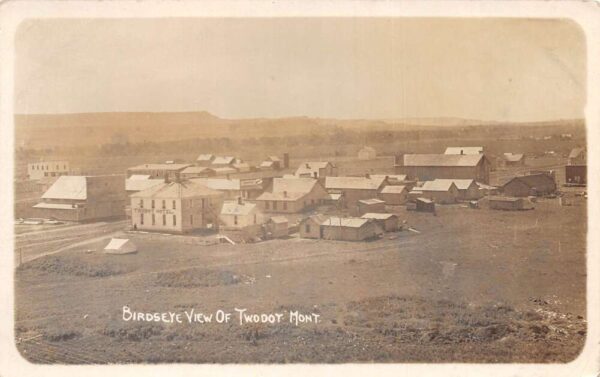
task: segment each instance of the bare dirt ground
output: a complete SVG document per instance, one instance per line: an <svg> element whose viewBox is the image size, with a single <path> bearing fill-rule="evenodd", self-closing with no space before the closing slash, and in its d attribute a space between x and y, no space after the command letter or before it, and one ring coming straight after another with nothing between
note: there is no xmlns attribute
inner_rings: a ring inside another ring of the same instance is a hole
<svg viewBox="0 0 600 377"><path fill-rule="evenodd" d="M197 363L374 362L566 362L576 357L585 341L586 200L577 196L573 206L560 206L557 199L540 200L533 211L512 212L469 209L459 205L440 207L436 216L396 208L396 212L420 233L399 232L370 243L296 239L276 240L255 244L202 246L180 237L132 233L125 234L138 245L138 254L115 256L100 253L108 238L26 262L16 269L16 344L24 358L36 363L193 362ZM183 312L191 309L209 314L221 309L235 314L234 308L247 308L249 312L260 313L300 311L320 314L320 323L243 324L126 322L122 320L122 306L141 312Z"/></svg>

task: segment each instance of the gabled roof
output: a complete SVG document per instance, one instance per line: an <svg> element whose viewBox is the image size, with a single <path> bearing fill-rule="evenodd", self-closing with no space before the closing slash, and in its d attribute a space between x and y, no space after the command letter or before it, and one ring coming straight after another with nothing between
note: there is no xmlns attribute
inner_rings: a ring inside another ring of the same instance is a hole
<svg viewBox="0 0 600 377"><path fill-rule="evenodd" d="M295 201L300 199L307 195L307 193L299 192L264 192L254 200L256 200L287 201Z"/></svg>
<svg viewBox="0 0 600 377"><path fill-rule="evenodd" d="M380 204L384 204L385 202L381 200L373 198L374 199L364 199L358 200L359 203L369 205Z"/></svg>
<svg viewBox="0 0 600 377"><path fill-rule="evenodd" d="M402 182L407 180L407 175L405 174L390 174L386 175L382 174L371 174L371 178L375 179L386 178L391 182L393 181Z"/></svg>
<svg viewBox="0 0 600 377"><path fill-rule="evenodd" d="M192 181L201 184L209 188L214 190L229 191L237 191L241 189L241 183L239 179L210 178L196 178L190 180Z"/></svg>
<svg viewBox="0 0 600 377"><path fill-rule="evenodd" d="M260 167L272 167L274 165L274 161L266 160L262 162L261 161Z"/></svg>
<svg viewBox="0 0 600 377"><path fill-rule="evenodd" d="M221 211L221 215L247 215L251 214L253 210L257 208L255 203L246 202L242 202L241 204L237 201L224 201Z"/></svg>
<svg viewBox="0 0 600 377"><path fill-rule="evenodd" d="M466 155L471 155L482 154L483 152L483 147L479 146L474 146L476 147L447 147L445 151L445 154Z"/></svg>
<svg viewBox="0 0 600 377"><path fill-rule="evenodd" d="M517 162L522 160L524 156L524 154L517 154L509 153L505 153L504 152L503 157L506 161L513 162Z"/></svg>
<svg viewBox="0 0 600 377"><path fill-rule="evenodd" d="M211 189L199 183L189 180L179 182L174 182L164 183L133 194L130 196L133 198L157 198L172 199L196 197L217 196L223 195L219 191Z"/></svg>
<svg viewBox="0 0 600 377"><path fill-rule="evenodd" d="M576 158L585 151L585 148L577 147L579 148L576 148L572 149L568 157L569 158Z"/></svg>
<svg viewBox="0 0 600 377"><path fill-rule="evenodd" d="M485 158L483 154L467 154L463 155L457 154L407 154L403 156L404 162L404 166L413 166L417 167L420 166L424 167L437 166L477 166L481 160Z"/></svg>
<svg viewBox="0 0 600 377"><path fill-rule="evenodd" d="M284 192L282 191L293 192L308 193L312 191L316 184L318 184L318 181L312 178L274 178L273 183L273 192Z"/></svg>
<svg viewBox="0 0 600 377"><path fill-rule="evenodd" d="M196 160L197 161L210 161L216 157L212 154L200 154Z"/></svg>
<svg viewBox="0 0 600 377"><path fill-rule="evenodd" d="M138 170L160 170L173 171L182 170L189 166L191 166L191 164L173 164L159 163L157 164L143 164L132 167L128 169L133 171Z"/></svg>
<svg viewBox="0 0 600 377"><path fill-rule="evenodd" d="M442 186L448 186L448 190L449 189L450 183L454 183L458 190L467 190L470 186L475 184L476 185L475 181L472 179L436 179L432 181L429 182L438 182L435 184Z"/></svg>
<svg viewBox="0 0 600 377"><path fill-rule="evenodd" d="M368 219L386 220L393 217L398 217L397 215L388 213L366 213L362 215L361 218Z"/></svg>
<svg viewBox="0 0 600 377"><path fill-rule="evenodd" d="M235 158L232 156L217 156L212 162L212 164L217 165L221 165L225 164L226 165L231 164L235 162Z"/></svg>
<svg viewBox="0 0 600 377"><path fill-rule="evenodd" d="M531 188L547 184L555 184L554 178L547 174L542 173L538 174L534 174L522 176L515 177L510 180L503 185L505 186L509 184L514 181L519 181Z"/></svg>
<svg viewBox="0 0 600 377"><path fill-rule="evenodd" d="M149 175L142 175L134 174L129 177L128 180L145 180L150 179L151 176Z"/></svg>
<svg viewBox="0 0 600 377"><path fill-rule="evenodd" d="M418 189L421 191L449 191L454 184L455 188L456 186L453 181L454 180L446 179L435 179L437 180L430 181L426 181L421 188Z"/></svg>
<svg viewBox="0 0 600 377"><path fill-rule="evenodd" d="M320 214L316 214L311 216L310 216L302 220L302 222L309 220L313 221L318 224L320 225L328 218L326 215Z"/></svg>
<svg viewBox="0 0 600 377"><path fill-rule="evenodd" d="M309 174L309 175L313 176L314 172L318 172L320 169L324 169L325 168L329 165L334 165L330 162L326 161L318 161L314 162L305 162L301 163L295 173L297 175L305 175Z"/></svg>
<svg viewBox="0 0 600 377"><path fill-rule="evenodd" d="M270 218L270 221L277 224L282 224L287 223L289 222L287 218L283 216L274 216Z"/></svg>
<svg viewBox="0 0 600 377"><path fill-rule="evenodd" d="M407 191L406 186L400 185L386 185L381 191L382 194L400 194L403 192Z"/></svg>
<svg viewBox="0 0 600 377"><path fill-rule="evenodd" d="M155 186L164 183L164 179L132 179L133 176L125 180L125 187L126 191L141 191Z"/></svg>
<svg viewBox="0 0 600 377"><path fill-rule="evenodd" d="M42 199L60 199L83 200L87 200L87 181L85 176L60 176L42 196Z"/></svg>
<svg viewBox="0 0 600 377"><path fill-rule="evenodd" d="M432 200L427 198L420 197L415 200L417 201L429 204L433 203L433 201Z"/></svg>
<svg viewBox="0 0 600 377"><path fill-rule="evenodd" d="M281 161L279 157L277 156L271 155L270 157L269 155L267 159L274 162L279 162Z"/></svg>
<svg viewBox="0 0 600 377"><path fill-rule="evenodd" d="M368 223L369 223L370 219L358 218L347 218L333 217L329 217L322 222L321 225L326 226L337 226L342 227L359 228L363 226Z"/></svg>
<svg viewBox="0 0 600 377"><path fill-rule="evenodd" d="M373 177L372 176L368 178L364 177L331 177L327 176L325 180L325 185L326 189L341 189L339 190L348 189L378 190L385 180L385 176Z"/></svg>
<svg viewBox="0 0 600 377"><path fill-rule="evenodd" d="M235 168L231 167L213 167L212 170L214 170L217 175L220 175L232 173L237 173L237 171Z"/></svg>

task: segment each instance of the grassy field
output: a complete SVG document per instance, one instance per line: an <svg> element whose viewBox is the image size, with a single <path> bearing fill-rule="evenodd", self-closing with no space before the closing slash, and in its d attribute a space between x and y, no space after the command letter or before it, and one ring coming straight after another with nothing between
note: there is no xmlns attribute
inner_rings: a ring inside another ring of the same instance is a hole
<svg viewBox="0 0 600 377"><path fill-rule="evenodd" d="M117 256L100 253L107 238L23 263L16 271L16 345L27 360L42 363L193 362L197 363L374 362L566 362L575 358L585 341L586 207L584 198L576 198L573 206L560 206L557 199L540 200L533 211L513 212L469 209L459 205L440 207L436 216L396 208L396 212L420 233L405 231L386 235L384 239L366 243L298 239L276 240L254 244L205 246L186 237L132 233L125 234L138 245L138 254ZM289 312L318 313L319 323L283 324L176 324L122 321L122 306L143 312L182 312L193 309L206 313L246 308L253 313Z"/></svg>

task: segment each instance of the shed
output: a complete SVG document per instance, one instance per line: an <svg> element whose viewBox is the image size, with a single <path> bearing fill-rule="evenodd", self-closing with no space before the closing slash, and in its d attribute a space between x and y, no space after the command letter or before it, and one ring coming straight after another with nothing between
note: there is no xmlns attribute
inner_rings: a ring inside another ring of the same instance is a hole
<svg viewBox="0 0 600 377"><path fill-rule="evenodd" d="M458 191L457 199L464 200L475 200L480 198L483 196L479 189L479 185L472 179L436 179L435 181L442 185L447 185L451 182L454 183Z"/></svg>
<svg viewBox="0 0 600 377"><path fill-rule="evenodd" d="M428 212L435 213L435 203L431 200L427 198L418 198L415 200L416 206L416 211L421 212Z"/></svg>
<svg viewBox="0 0 600 377"><path fill-rule="evenodd" d="M289 234L289 222L287 218L283 216L274 216L269 219L266 225L267 232L268 232L271 238L276 238L287 237Z"/></svg>
<svg viewBox="0 0 600 377"><path fill-rule="evenodd" d="M104 253L109 254L131 254L137 252L137 247L131 240L127 239L112 238L104 249Z"/></svg>
<svg viewBox="0 0 600 377"><path fill-rule="evenodd" d="M394 214L384 213L366 213L360 217L366 219L371 219L375 221L384 231L389 232L397 231L399 226L399 221L398 216Z"/></svg>
<svg viewBox="0 0 600 377"><path fill-rule="evenodd" d="M400 185L389 185L384 187L381 191L379 195L380 199L384 201L388 205L400 205L405 203L407 199L408 193L406 186Z"/></svg>
<svg viewBox="0 0 600 377"><path fill-rule="evenodd" d="M321 224L322 238L329 240L358 241L362 241L375 238L382 234L383 230L372 220L368 219L354 218L350 218L330 217Z"/></svg>
<svg viewBox="0 0 600 377"><path fill-rule="evenodd" d="M456 185L452 179L436 179L432 181L427 181L417 190L422 192L422 196L427 198L432 199L437 203L446 204L455 203L459 196L459 191Z"/></svg>
<svg viewBox="0 0 600 377"><path fill-rule="evenodd" d="M385 202L379 199L372 198L374 199L364 199L357 202L356 208L357 216L361 216L366 213L385 213Z"/></svg>
<svg viewBox="0 0 600 377"><path fill-rule="evenodd" d="M490 209L503 210L516 210L533 209L533 205L528 199L520 197L489 196L487 200Z"/></svg>
<svg viewBox="0 0 600 377"><path fill-rule="evenodd" d="M585 186L587 183L587 165L565 165L565 177L567 185L576 186Z"/></svg>
<svg viewBox="0 0 600 377"><path fill-rule="evenodd" d="M303 219L300 223L299 234L301 238L313 238L315 239L322 238L321 224L328 218L321 214L317 214Z"/></svg>
<svg viewBox="0 0 600 377"><path fill-rule="evenodd" d="M533 174L523 176L515 177L503 185L502 190L506 196L520 197L533 196L540 196L550 194L556 192L556 183L554 179L551 175L543 173Z"/></svg>
<svg viewBox="0 0 600 377"><path fill-rule="evenodd" d="M505 166L524 166L525 164L525 158L524 154L504 153L502 157L503 157L503 162Z"/></svg>

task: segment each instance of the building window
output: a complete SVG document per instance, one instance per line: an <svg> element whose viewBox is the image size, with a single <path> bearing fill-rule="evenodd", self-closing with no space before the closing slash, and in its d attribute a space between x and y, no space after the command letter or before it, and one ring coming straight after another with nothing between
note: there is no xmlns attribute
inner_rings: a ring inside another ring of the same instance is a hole
<svg viewBox="0 0 600 377"><path fill-rule="evenodd" d="M176 219L176 215L173 215L173 226L176 226L177 224Z"/></svg>
<svg viewBox="0 0 600 377"><path fill-rule="evenodd" d="M273 210L277 210L277 202L275 201L273 201L272 205L273 203Z"/></svg>
<svg viewBox="0 0 600 377"><path fill-rule="evenodd" d="M270 209L270 205L269 201L265 201L265 209L268 210Z"/></svg>
<svg viewBox="0 0 600 377"><path fill-rule="evenodd" d="M306 233L310 233L311 229L310 231L310 225L311 224L307 223L305 225L305 231Z"/></svg>
<svg viewBox="0 0 600 377"><path fill-rule="evenodd" d="M162 225L165 226L166 226L166 216L164 213L162 216Z"/></svg>
<svg viewBox="0 0 600 377"><path fill-rule="evenodd" d="M47 177L48 176L48 172L45 172L44 175L45 176Z"/></svg>
<svg viewBox="0 0 600 377"><path fill-rule="evenodd" d="M254 224L258 223L257 222L257 216L258 215L254 214Z"/></svg>
<svg viewBox="0 0 600 377"><path fill-rule="evenodd" d="M190 224L193 225L193 215L190 215Z"/></svg>
<svg viewBox="0 0 600 377"><path fill-rule="evenodd" d="M155 200L152 200L151 203L151 208L154 209L155 207Z"/></svg>
<svg viewBox="0 0 600 377"><path fill-rule="evenodd" d="M139 203L139 207L143 209L144 207L144 203L143 199L140 199Z"/></svg>
<svg viewBox="0 0 600 377"><path fill-rule="evenodd" d="M140 214L140 224L143 225L144 225L144 214L142 214L144 213Z"/></svg>
<svg viewBox="0 0 600 377"><path fill-rule="evenodd" d="M201 208L204 209L205 207L205 200L203 197L201 200Z"/></svg>
<svg viewBox="0 0 600 377"><path fill-rule="evenodd" d="M164 200L162 200L162 209L166 209L166 201Z"/></svg>
<svg viewBox="0 0 600 377"><path fill-rule="evenodd" d="M155 225L156 224L155 219L155 215L153 212L152 217L152 225Z"/></svg>
<svg viewBox="0 0 600 377"><path fill-rule="evenodd" d="M283 202L283 209L286 210L287 210L288 207L287 202Z"/></svg>
<svg viewBox="0 0 600 377"><path fill-rule="evenodd" d="M172 208L175 209L176 209L176 202L174 199L172 202Z"/></svg>

